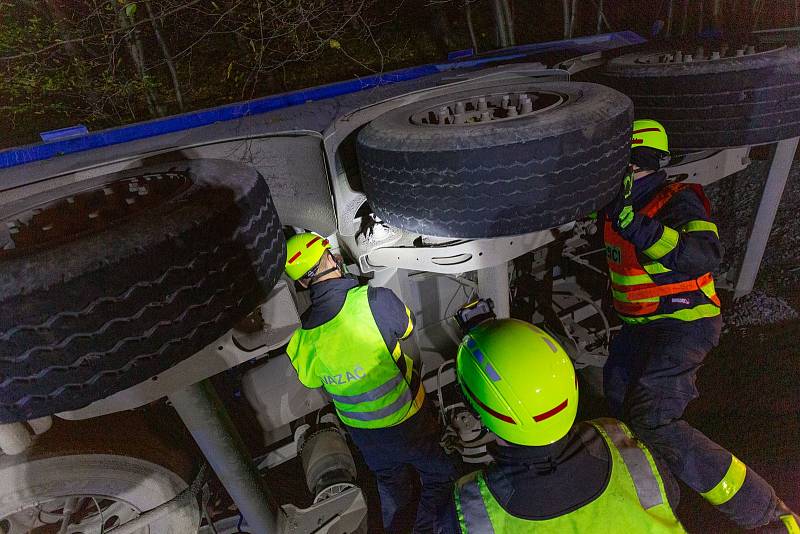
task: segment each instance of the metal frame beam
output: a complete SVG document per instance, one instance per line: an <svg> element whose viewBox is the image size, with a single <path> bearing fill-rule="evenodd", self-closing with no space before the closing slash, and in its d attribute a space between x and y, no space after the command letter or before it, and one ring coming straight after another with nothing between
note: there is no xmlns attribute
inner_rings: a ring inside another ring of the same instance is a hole
<svg viewBox="0 0 800 534"><path fill-rule="evenodd" d="M419 247L409 246L377 248L364 254L359 257L359 266L362 273L374 271L379 272L383 269L392 268L431 272L445 274L455 274L495 267L552 242L555 238L553 230L544 230L536 232L508 237L459 241L451 245ZM562 232L570 230L575 223L568 223L557 229Z"/></svg>
<svg viewBox="0 0 800 534"><path fill-rule="evenodd" d="M170 401L234 502L250 528L255 532L262 534L276 533L278 524L277 506L273 500L233 423L209 380L205 380L169 396Z"/></svg>
<svg viewBox="0 0 800 534"><path fill-rule="evenodd" d="M740 267L734 289L734 299L738 298L749 293L753 289L772 227L795 155L800 137L796 137L778 142L775 148L772 161L756 215L754 219L744 258Z"/></svg>
<svg viewBox="0 0 800 534"><path fill-rule="evenodd" d="M510 294L508 264L503 262L502 264L492 267L481 269L477 271L479 295L483 298L491 298L493 302L495 315L500 319L510 317Z"/></svg>

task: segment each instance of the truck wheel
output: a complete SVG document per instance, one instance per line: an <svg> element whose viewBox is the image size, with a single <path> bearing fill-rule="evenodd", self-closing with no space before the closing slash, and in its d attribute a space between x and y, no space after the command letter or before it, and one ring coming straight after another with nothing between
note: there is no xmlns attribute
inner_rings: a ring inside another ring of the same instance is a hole
<svg viewBox="0 0 800 534"><path fill-rule="evenodd" d="M745 45L741 47L704 48L677 50L673 48L623 55L610 60L594 80L623 92L633 100L636 117L655 119L663 123L669 136L671 147L686 151L769 143L800 135L800 47L759 48Z"/></svg>
<svg viewBox="0 0 800 534"><path fill-rule="evenodd" d="M628 162L632 106L628 98L614 90L598 85L585 83L500 84L451 94L402 106L372 121L358 134L357 147L364 190L372 209L381 219L394 226L425 235L460 238L487 238L522 234L553 227L584 216L608 203L617 191Z"/></svg>
<svg viewBox="0 0 800 534"><path fill-rule="evenodd" d="M20 421L79 408L147 379L181 361L220 336L262 300L281 275L285 259L285 241L266 182L253 168L225 161L197 160L132 170L78 182L0 206L0 423Z"/></svg>
<svg viewBox="0 0 800 534"><path fill-rule="evenodd" d="M56 421L53 429L44 435L38 436L33 448L18 456L0 456L0 534L18 534L36 532L98 533L111 530L168 501L186 489L194 474L194 460L172 439L152 433L150 423L139 414L105 417L90 421L72 422ZM200 522L199 508L196 500L188 499L185 506L142 529L142 534L183 534L196 533ZM66 528L61 530L65 509L72 510Z"/></svg>

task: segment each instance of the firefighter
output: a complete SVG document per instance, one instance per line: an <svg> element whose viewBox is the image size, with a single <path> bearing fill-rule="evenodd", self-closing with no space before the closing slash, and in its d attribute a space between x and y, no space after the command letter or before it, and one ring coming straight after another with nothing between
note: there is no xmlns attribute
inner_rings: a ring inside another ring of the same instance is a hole
<svg viewBox="0 0 800 534"><path fill-rule="evenodd" d="M286 270L288 276L310 290L312 305L301 319L302 327L295 332L286 350L301 382L309 388L323 387L330 396L340 419L377 480L385 530L391 532L400 528L395 521L401 511L411 504L410 468L416 469L423 485L414 528L415 532L432 532L438 507L447 499L455 476L455 469L439 444L438 422L426 402L418 364L401 350L400 340L408 337L413 329L412 315L406 306L387 288L360 286L355 278L344 275L344 270L331 253L329 241L314 233L303 233L288 238Z"/></svg>
<svg viewBox="0 0 800 534"><path fill-rule="evenodd" d="M721 248L715 224L710 220L710 205L700 185L667 182L666 172L661 169L669 155L667 135L662 125L654 120L636 120L633 125L631 168L617 197L604 211L604 240L615 308L624 325L612 342L609 357L604 369L604 389L613 415L628 421L632 428L665 462L676 476L742 527L752 528L770 523L780 525L779 517L795 521L769 484L738 459L682 419L685 407L699 395L695 385L696 374L706 355L718 342L721 328L720 305L711 273L721 261Z"/></svg>
<svg viewBox="0 0 800 534"><path fill-rule="evenodd" d="M451 503L440 512L440 533L514 534L530 532L557 533L596 532L665 533L685 532L672 510L678 495L677 485L667 469L660 467L645 445L634 437L623 423L609 418L575 423L578 400L578 383L571 360L555 339L534 325L514 319L484 321L465 336L457 353L457 377L465 398L484 426L497 436L497 443L490 447L495 461L484 470L463 477L457 483Z"/></svg>

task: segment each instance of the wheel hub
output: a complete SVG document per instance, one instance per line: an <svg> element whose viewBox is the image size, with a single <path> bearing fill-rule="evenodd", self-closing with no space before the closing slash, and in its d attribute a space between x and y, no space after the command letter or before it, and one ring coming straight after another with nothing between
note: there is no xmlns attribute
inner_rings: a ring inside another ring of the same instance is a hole
<svg viewBox="0 0 800 534"><path fill-rule="evenodd" d="M496 93L471 97L464 99L438 104L415 113L409 117L410 123L422 126L460 126L508 120L543 112L559 106L568 100L566 96L555 92L535 91L527 92Z"/></svg>
<svg viewBox="0 0 800 534"><path fill-rule="evenodd" d="M619 58L622 63L648 64L673 64L723 60L732 58L756 55L770 53L786 47L772 48L762 48L747 44L736 48L732 48L728 45L724 44L715 50L707 50L702 45L692 51L682 50L678 50L667 52L660 52L627 58Z"/></svg>
<svg viewBox="0 0 800 534"><path fill-rule="evenodd" d="M180 194L190 187L193 181L186 172L175 171L163 173L148 174L118 180L48 202L22 212L13 214L0 220L0 258L21 254L40 247L46 247L72 240L84 234L95 233L120 222L141 211L153 208Z"/></svg>
<svg viewBox="0 0 800 534"><path fill-rule="evenodd" d="M140 511L126 502L102 496L83 495L64 497L34 504L0 519L0 534L99 534L131 521L140 515ZM138 532L145 533L150 530L146 527Z"/></svg>

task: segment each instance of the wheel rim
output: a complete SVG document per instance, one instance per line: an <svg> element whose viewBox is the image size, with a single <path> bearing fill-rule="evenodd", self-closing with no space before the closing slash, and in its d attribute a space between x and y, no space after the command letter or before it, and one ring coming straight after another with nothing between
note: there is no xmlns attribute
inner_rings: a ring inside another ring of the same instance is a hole
<svg viewBox="0 0 800 534"><path fill-rule="evenodd" d="M695 63L715 61L722 61L738 57L763 55L787 48L785 46L775 47L765 47L747 44L737 47L732 47L725 45L712 49L707 49L701 45L693 50L678 49L670 51L663 51L640 55L634 54L624 56L614 59L613 63L632 65L660 65Z"/></svg>
<svg viewBox="0 0 800 534"><path fill-rule="evenodd" d="M519 92L500 92L473 96L436 104L414 113L408 118L411 123L420 126L462 126L477 125L512 120L548 111L558 107L568 101L568 96L560 93L544 91L521 91Z"/></svg>
<svg viewBox="0 0 800 534"><path fill-rule="evenodd" d="M0 534L101 534L126 523L138 517L141 511L123 500L99 495L71 495L32 504L0 519ZM136 533L145 534L149 532L149 527L144 527Z"/></svg>
<svg viewBox="0 0 800 534"><path fill-rule="evenodd" d="M32 250L73 240L83 235L98 232L129 218L135 214L161 205L166 201L179 195L189 188L193 182L186 172L175 171L130 177L99 185L74 194L46 202L23 211L9 215L0 220L0 258L24 254Z"/></svg>

